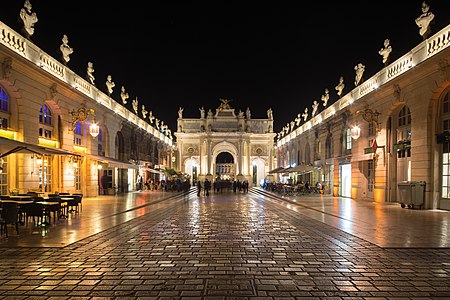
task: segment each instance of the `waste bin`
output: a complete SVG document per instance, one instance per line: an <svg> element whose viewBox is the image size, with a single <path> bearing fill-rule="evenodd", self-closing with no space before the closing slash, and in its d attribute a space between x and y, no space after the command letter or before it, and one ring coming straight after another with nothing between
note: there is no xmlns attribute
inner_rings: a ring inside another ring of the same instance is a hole
<svg viewBox="0 0 450 300"><path fill-rule="evenodd" d="M425 182L421 181L405 181L398 183L399 194L399 198L402 208L406 207L411 208L417 208L421 209L424 203Z"/></svg>

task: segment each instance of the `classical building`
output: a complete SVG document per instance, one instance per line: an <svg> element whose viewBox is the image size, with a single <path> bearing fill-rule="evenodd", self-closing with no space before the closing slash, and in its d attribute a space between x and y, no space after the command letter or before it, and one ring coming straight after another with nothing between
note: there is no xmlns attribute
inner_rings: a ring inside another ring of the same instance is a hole
<svg viewBox="0 0 450 300"><path fill-rule="evenodd" d="M64 51L64 61L60 62L0 21L0 194L25 193L30 191L51 192L77 192L89 196L134 190L137 176L160 178L160 169L171 165L171 159L174 146L170 132L148 119L146 109L137 110L137 99L133 104L133 110L128 109L123 102L118 102L94 84L93 64L89 64L88 79L73 72L67 65L68 57L73 51ZM67 37L65 37L60 49L67 49ZM106 84L108 91L113 87Z"/></svg>
<svg viewBox="0 0 450 300"><path fill-rule="evenodd" d="M247 180L255 185L261 182L273 165L274 151L273 117L269 108L267 119L253 119L249 107L245 114L240 110L237 116L235 110L231 107L228 100L221 98L221 105L213 112L210 108L206 116L204 108L200 108L200 118L183 118L181 109L177 123L177 130L174 134L177 141L176 145L178 158L182 171L190 175L193 181L207 179L214 180L219 176L216 159L221 152L228 152L233 158L233 162L226 165L231 180ZM219 166L224 167L221 162Z"/></svg>
<svg viewBox="0 0 450 300"><path fill-rule="evenodd" d="M450 35L450 25L423 41L398 59L388 64L367 80L361 80L364 65L355 66L355 86L350 79L348 93L340 95L342 85L336 86L336 90L341 97L331 105L325 105L328 98L326 94L322 97L324 109L316 114L304 115L305 119L297 119L297 125L285 128L278 136L276 147L278 167L294 180L301 176L312 182L321 181L333 195L378 201L403 203L405 199L426 208L450 210ZM312 166L307 174L300 175L285 168L300 166ZM380 51L384 62L386 61L385 52Z"/></svg>

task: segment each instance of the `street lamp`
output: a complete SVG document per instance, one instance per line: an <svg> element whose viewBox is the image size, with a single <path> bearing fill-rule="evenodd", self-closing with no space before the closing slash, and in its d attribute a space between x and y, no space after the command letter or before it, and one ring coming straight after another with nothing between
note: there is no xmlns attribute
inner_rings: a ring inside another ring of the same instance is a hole
<svg viewBox="0 0 450 300"><path fill-rule="evenodd" d="M373 110L369 108L365 108L367 109L357 111L356 110L355 115L359 115L361 114L363 119L367 122L370 123L374 123L376 128L376 132L380 132L380 123L378 118L381 113L376 110ZM357 121L356 121L354 126L351 129L351 137L356 140L360 137L360 134L361 130Z"/></svg>
<svg viewBox="0 0 450 300"><path fill-rule="evenodd" d="M356 121L354 126L352 127L350 132L351 136L354 140L357 140L360 136L361 128L359 126L358 122Z"/></svg>

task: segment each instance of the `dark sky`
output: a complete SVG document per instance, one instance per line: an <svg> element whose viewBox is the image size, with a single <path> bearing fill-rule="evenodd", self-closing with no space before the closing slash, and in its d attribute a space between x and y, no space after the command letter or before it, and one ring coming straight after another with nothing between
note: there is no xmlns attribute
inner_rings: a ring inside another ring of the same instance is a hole
<svg viewBox="0 0 450 300"><path fill-rule="evenodd" d="M74 52L70 57L69 67L84 78L88 60L94 63L96 87L106 92L105 79L110 73L116 85L112 98L121 103L120 88L123 84L130 95L128 106L135 97L175 132L178 107L184 107L183 117L198 118L200 106L213 110L219 106L221 98L229 99L232 107L239 111L250 107L253 118L267 118L266 110L271 107L274 115L274 129L277 133L307 107L310 109L314 99L319 101L326 87L331 91L329 105L338 99L334 88L342 74L346 85L344 95L353 88L354 66L361 62L367 67L363 78L369 78L383 67L379 51L387 37L392 47L391 61L397 59L422 41L414 20L421 14L422 1L378 1L347 3L336 1L285 2L281 1L184 1L180 3L169 1L91 1L79 0L70 2L30 0L38 19L32 39L36 45L55 58L60 59L59 48L63 34L67 35ZM0 20L20 33L22 24L18 16L24 1L2 0ZM450 23L450 0L427 0L436 17L431 31L435 33Z"/></svg>

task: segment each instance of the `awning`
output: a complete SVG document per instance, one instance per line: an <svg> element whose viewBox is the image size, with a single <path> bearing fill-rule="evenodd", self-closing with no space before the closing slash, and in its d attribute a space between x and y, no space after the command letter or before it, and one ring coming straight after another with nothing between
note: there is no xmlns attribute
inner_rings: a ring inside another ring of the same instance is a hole
<svg viewBox="0 0 450 300"><path fill-rule="evenodd" d="M284 167L278 167L268 172L269 174L278 173L279 173L284 170Z"/></svg>
<svg viewBox="0 0 450 300"><path fill-rule="evenodd" d="M124 162L114 158L96 155L84 153L81 153L81 155L90 159L98 161L106 164L110 167L120 168L125 169L139 169L139 165L132 164Z"/></svg>
<svg viewBox="0 0 450 300"><path fill-rule="evenodd" d="M316 167L309 165L305 165L301 164L294 167L292 167L285 171L289 173L295 173L295 172L304 174L313 172L313 171L317 169Z"/></svg>
<svg viewBox="0 0 450 300"><path fill-rule="evenodd" d="M79 156L79 154L71 152L66 150L54 148L50 148L38 145L31 144L9 139L0 136L0 151L7 149L7 151L2 153L0 152L0 158L5 157L11 154L18 153L23 153L43 155L68 155Z"/></svg>
<svg viewBox="0 0 450 300"><path fill-rule="evenodd" d="M369 154L356 155L352 155L351 160L349 161L353 162L362 161L372 160L373 158L373 153L367 153Z"/></svg>

